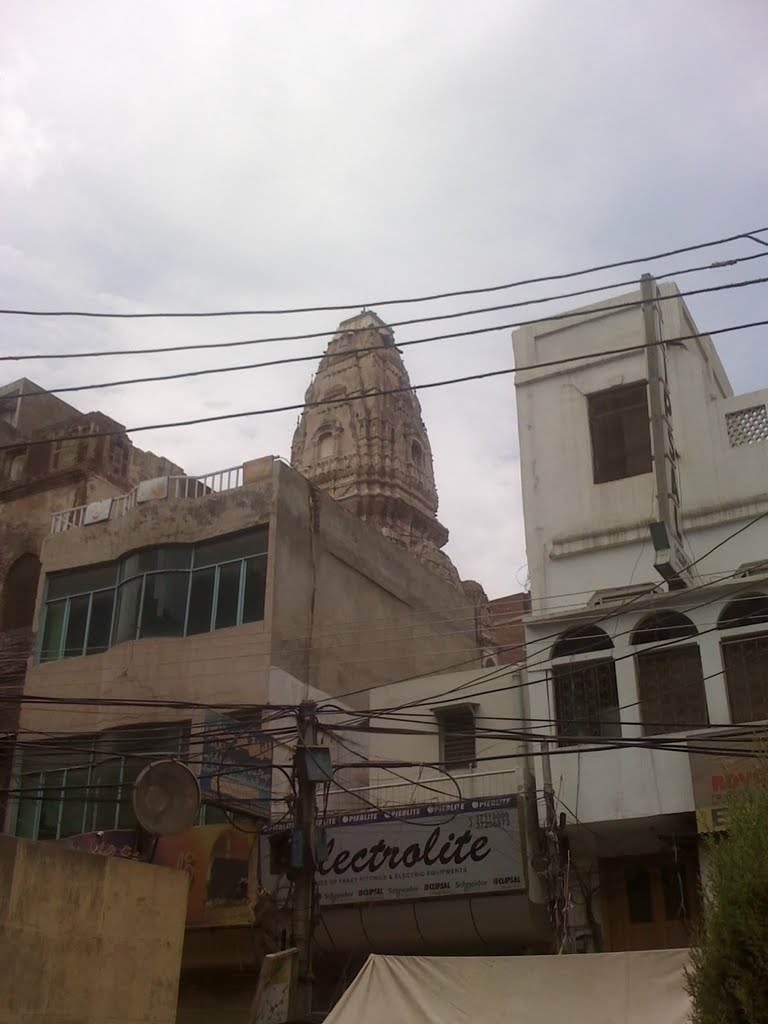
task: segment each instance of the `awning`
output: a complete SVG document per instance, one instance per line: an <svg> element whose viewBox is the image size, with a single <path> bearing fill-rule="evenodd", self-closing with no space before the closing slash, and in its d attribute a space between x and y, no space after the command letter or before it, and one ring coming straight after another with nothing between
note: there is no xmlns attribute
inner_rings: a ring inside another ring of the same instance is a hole
<svg viewBox="0 0 768 1024"><path fill-rule="evenodd" d="M691 1003L685 990L683 969L688 957L688 950L651 951L557 956L466 957L372 956L327 1019L327 1024L529 1024L648 1024L687 1024Z"/></svg>

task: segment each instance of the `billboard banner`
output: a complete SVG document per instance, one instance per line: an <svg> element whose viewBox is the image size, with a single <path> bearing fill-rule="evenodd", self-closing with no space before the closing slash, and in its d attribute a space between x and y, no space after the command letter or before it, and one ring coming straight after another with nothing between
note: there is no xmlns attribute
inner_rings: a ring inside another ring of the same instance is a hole
<svg viewBox="0 0 768 1024"><path fill-rule="evenodd" d="M708 734L705 742L717 745L718 753L706 753L699 750L690 750L689 757L697 824L697 831L701 834L726 830L726 805L730 795L741 788L752 784L760 778L759 765L753 756L748 755L754 751L754 745L735 738L733 732L714 735ZM697 745L702 746L700 738ZM689 740L689 744L697 741Z"/></svg>
<svg viewBox="0 0 768 1024"><path fill-rule="evenodd" d="M188 928L242 925L253 923L253 913L248 901L249 874L254 836L227 825L196 826L182 835L159 837L155 850L150 839L141 851L137 847L137 833L132 829L87 833L60 841L64 846L96 854L145 861L186 871L190 881L187 920Z"/></svg>
<svg viewBox="0 0 768 1024"><path fill-rule="evenodd" d="M269 817L272 773L272 740L257 727L245 725L230 717L216 713L206 713L202 758L199 781L203 799L207 794L232 806L238 805Z"/></svg>
<svg viewBox="0 0 768 1024"><path fill-rule="evenodd" d="M318 868L317 882L322 906L365 902L392 901L526 891L524 856L516 794L490 798L465 800L447 804L428 804L325 816L319 825L324 835L324 856ZM275 825L267 831L280 831Z"/></svg>

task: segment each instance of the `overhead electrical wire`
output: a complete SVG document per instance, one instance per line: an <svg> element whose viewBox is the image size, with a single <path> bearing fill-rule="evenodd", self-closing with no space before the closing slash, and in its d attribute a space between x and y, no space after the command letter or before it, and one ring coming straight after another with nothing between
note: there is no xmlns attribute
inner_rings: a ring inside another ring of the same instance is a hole
<svg viewBox="0 0 768 1024"><path fill-rule="evenodd" d="M465 614L458 614L416 624L412 622L380 626L368 625L380 621L380 617L347 619L333 628L315 630L302 635L277 630L273 635L285 637L293 642L285 644L285 650L325 654L331 645L334 651L346 648L360 648L360 631L365 627L365 643L367 648L386 645L412 643L463 636L467 637L476 620L475 608ZM56 664L57 687L67 686L71 683L62 677L63 673L80 678L80 666L77 658L66 658L40 664ZM707 586L713 586L739 576L744 572L742 566L720 571L716 578L708 581ZM237 637L237 655L252 646L261 649L263 642L262 638ZM4 666L26 666L27 653L18 657L0 656L0 670ZM467 627L414 633L414 630L442 623L456 626L466 621ZM377 663L391 658L378 657L343 660L344 665ZM522 624L530 612L504 620L503 627ZM555 610L567 616L583 610L584 605L559 607ZM206 661L229 661L233 655L226 653L206 657ZM178 664L177 657L153 662L153 667ZM501 653L524 646L520 644L499 644L498 648ZM17 683L0 681L0 695L4 689L15 689ZM752 578L755 587L768 585L768 579ZM654 596L655 587L650 587L638 597ZM255 667L255 671L268 672L269 666ZM355 634L356 640L346 640L341 638ZM319 642L306 644L307 639ZM582 591L578 594L593 593L592 591ZM116 645L111 651L119 649L121 645ZM547 597L569 596L557 594ZM375 634L383 634L379 639Z"/></svg>
<svg viewBox="0 0 768 1024"><path fill-rule="evenodd" d="M544 740L551 744L549 755L602 752L609 750L634 748L681 753L702 753L732 757L734 753L733 743L754 744L755 739L768 734L768 726L758 730L753 723L746 723L741 726L719 726L720 731L728 731L727 737L716 736L711 743L702 737L659 736L637 737L554 736L535 732L524 734L519 731L502 735L502 739L527 743L539 743ZM400 768L432 768L450 774L451 763L443 761L396 759L376 760L360 754L346 747L361 760L347 762L337 766L338 770L375 767L386 770ZM340 745L344 745L335 734L340 731L352 731L375 735L411 735L419 737L440 735L435 731L369 727L359 726L354 729L323 726L321 730ZM502 754L476 756L474 763L529 759L539 752L526 749ZM75 792L80 790L118 788L120 783L93 783L89 786L58 787L45 784L45 789ZM33 786L3 789L0 793L7 795L31 793L39 794L42 786L38 784ZM354 791L335 782L341 789L377 811L387 812ZM763 756L760 751L743 749L738 752L740 757L759 758ZM222 772L223 776L242 773L242 766L234 766L229 770ZM409 784L425 788L420 781L408 779ZM273 802L280 802L287 797L288 793L274 798ZM727 739L727 745L720 746L716 743L717 739ZM118 752L112 759L122 756ZM77 802L83 798L73 797ZM431 778L428 783L438 781Z"/></svg>
<svg viewBox="0 0 768 1024"><path fill-rule="evenodd" d="M620 610L616 609L612 609L606 617L612 617L620 613ZM719 547L726 542L730 538L726 538L717 545L715 547ZM660 343L663 344L674 341L679 339L667 339L667 341ZM568 362L572 361L573 357L561 361ZM695 338L702 335L692 335L686 337ZM641 595L638 595L638 599L648 596L645 594ZM725 330L730 330L741 329L738 327L736 328L730 328ZM740 529L745 529L752 524L748 524ZM755 584L750 584L750 590ZM487 681L487 677L484 677L484 681ZM711 333L722 333L720 332L708 332ZM99 701L100 704L104 703L103 701ZM538 368L543 364L538 364ZM641 346L641 348L648 347L646 346ZM384 685L392 685L390 684L381 684ZM680 339L678 340L688 340L686 339ZM520 370L525 369L523 368L519 368ZM513 371L505 371L508 372L515 372ZM241 707L241 704L236 706ZM705 554L702 558L707 556ZM416 391L416 388L412 389ZM740 530L736 532L742 532ZM551 318L545 318L548 319L553 319ZM423 385L426 386L431 386L429 385ZM364 395L360 397L365 397ZM676 642L675 640L671 642ZM475 660L474 658L471 660ZM762 517L757 518L763 518ZM748 325L743 325L746 326ZM431 385L434 386L436 385ZM539 642L541 641L536 641ZM188 706L190 705L185 705ZM198 705L201 706L203 705Z"/></svg>
<svg viewBox="0 0 768 1024"><path fill-rule="evenodd" d="M664 585L664 581L660 581L652 590L639 594L634 598L618 606L607 609L598 616L590 616L588 622L580 621L576 623L581 627L595 626L606 620L615 618L634 608ZM726 543L764 519L768 516L768 509L744 524L707 550L693 562L689 564L688 568L695 567ZM496 668L493 672L484 674L457 686L446 692L453 693L467 689L473 685L490 681L503 674L508 674L511 668L508 664ZM543 645L549 641L556 640L562 633L562 627L555 632L531 641L524 641L519 644L509 645L504 649L526 649L531 646ZM721 578L714 581L706 582L680 592L681 600L684 594L689 594L720 585L726 581ZM755 581L751 579L745 587L735 591L730 591L728 595L729 599L741 593L747 593L755 588ZM377 685L345 693L345 699L378 689ZM425 698L416 702L409 702L387 710L402 710L423 703L429 699ZM705 606L717 600L721 595L717 595L711 600L687 610ZM389 686L408 681L406 677L400 680L380 685ZM441 669L430 674L440 674L451 670ZM546 655L541 659L541 663L546 663L551 659ZM526 659L525 666L526 670L531 666ZM738 576L741 571L737 570L732 576ZM575 614L571 612L566 617L571 617ZM475 657L466 661L478 660ZM527 681L524 685L533 685ZM489 693L494 691L483 691Z"/></svg>
<svg viewBox="0 0 768 1024"><path fill-rule="evenodd" d="M182 351L188 352L206 349L219 349L332 337L340 332L335 330L220 342L189 343L167 346L155 346L147 348L107 349L45 353L27 353L0 355L0 361L51 360L110 357L114 356L139 355L143 356ZM467 337L530 326L555 320L565 320L584 315L583 309L577 309L530 319L436 335L427 338L395 343L398 348L434 341ZM749 287L768 281L766 277L756 278L657 296L654 302L664 302L693 296ZM391 328L421 323L427 320L445 319L487 312L491 310L480 309L415 320L395 322L384 326ZM613 304L600 304L601 311L608 312L642 307L645 300L637 300ZM345 334L367 333L371 328L350 328ZM533 304L528 302L520 302L504 308L511 308ZM320 358L320 356L291 358L290 362L299 362L306 358ZM557 296L535 301L553 301ZM365 351L357 349L347 354ZM383 344L374 348L391 347Z"/></svg>
<svg viewBox="0 0 768 1024"><path fill-rule="evenodd" d="M257 315L282 315L300 313L333 312L365 307L412 304L507 290L518 287L588 275L594 273L662 259L672 256L714 247L744 239L766 244L756 236L768 231L767 226L729 236L649 255L592 266L578 270L545 275L516 281L504 284L436 293L413 297L337 304L271 309L220 310L216 311L119 313L113 312L62 310L0 309L0 315L39 317L74 317L116 319L184 318L203 318Z"/></svg>
<svg viewBox="0 0 768 1024"><path fill-rule="evenodd" d="M222 703L215 705L189 701L168 701L157 698L134 700L127 698L69 697L58 692L55 696L15 693L0 696L0 704L57 705L64 710L71 708L94 710L99 713L102 707L141 708L153 707L187 710L199 710L251 712L271 711L275 717L294 712L298 705L251 705L242 702ZM385 717L425 705L437 706L445 696L493 681L515 671L516 665L501 665L447 691L388 708L357 710L327 702L319 704L319 711L323 714L339 713L358 718ZM679 637L656 644L644 646L613 658L614 662L643 653L650 653L678 643L690 642L691 637ZM741 588L729 590L725 596L729 601L734 599L747 600L755 587L755 580L749 580ZM413 680L412 676L405 679L378 684L360 691L353 691L330 700L345 699L353 695ZM716 587L724 581L718 580L703 583L679 594L683 597ZM482 691L475 696L536 685L542 680L526 680L525 682L502 687L497 690ZM560 636L562 631L511 647L537 646ZM536 652L542 655L538 660L521 663L527 670L550 662L549 652ZM590 626L624 613L630 607L626 604L623 612L618 608L583 625ZM691 611L708 606L724 597L718 592L714 597L685 609ZM731 533L727 541L767 515L767 511ZM697 631L698 636L722 630L716 622L711 628ZM625 630L617 633L616 638L635 632L637 623ZM442 674L452 671L449 666L424 675ZM702 559L726 541L722 541L703 555ZM390 659L362 659L362 663L373 661ZM732 577L741 577L738 569ZM754 599L762 599L762 595L757 594ZM471 660L478 660L475 653ZM71 713L80 714L80 709Z"/></svg>
<svg viewBox="0 0 768 1024"><path fill-rule="evenodd" d="M26 394L24 399L33 399L52 394L59 394L187 378L219 373L236 372L316 360L321 358L334 359L349 358L350 354L361 354L391 348L386 344L356 348L353 353L348 351L319 353L262 361L257 363L208 368L89 384L64 386ZM501 307L493 307L493 310L529 306L639 284L635 280L593 287L579 291L527 300ZM302 340L312 337L330 336L339 332L337 331L285 338L260 339L241 341L230 344L243 345L257 344L287 340ZM451 334L413 340L396 342L397 348L454 338ZM720 265L705 267L688 268L655 277L657 281L707 269ZM75 353L57 354L54 358L76 358L82 355L105 355L120 354L112 350L96 353ZM473 315L493 311L489 309L479 309L450 314L444 318ZM768 258L768 252L761 252L730 262L735 263L750 260ZM33 355L0 357L6 359L47 358L42 355ZM519 327L547 321L550 317L521 322ZM422 322L414 320L387 325L393 327ZM366 333L370 328L356 328L344 333ZM141 349L135 351L150 353L166 350ZM214 343L213 347L227 347L226 343ZM574 311L568 311L567 316L575 315ZM638 303L628 303L623 305L634 306ZM683 296L696 293L686 292ZM501 329L494 327L490 331ZM435 317L429 319L444 319Z"/></svg>
<svg viewBox="0 0 768 1024"><path fill-rule="evenodd" d="M143 425L132 427L92 432L87 435L75 434L13 442L0 445L0 451L24 447L28 448L48 444L53 440L60 442L115 436L154 430L168 429L245 418L323 407L329 407L356 401L364 401L376 396L414 392L492 378L596 358L594 353L572 355L531 365L507 368L425 383L375 390L334 399L310 401L275 407L221 414L178 421ZM768 320L760 320L724 328L670 338L663 341L647 343L635 346L625 346L599 352L601 357L642 351L659 346L768 325Z"/></svg>
<svg viewBox="0 0 768 1024"><path fill-rule="evenodd" d="M570 748L570 753L578 753L577 747L589 744L615 749L633 748L685 752L693 751L733 754L731 743L746 744L754 743L754 738L768 736L768 730L764 728L760 731L752 729L745 734L740 734L736 731L727 737L714 736L711 742L705 737L662 734L635 737L584 735L545 733L522 730L490 730L474 733L477 738L531 744L544 742ZM348 731L370 735L428 737L438 737L442 734L436 729L430 730L388 726L371 726L363 724L352 728L324 727L323 731L335 738L337 732ZM717 744L720 739L726 739L727 743ZM532 757L537 751L528 751ZM455 735L464 735L458 731Z"/></svg>
<svg viewBox="0 0 768 1024"><path fill-rule="evenodd" d="M323 716L335 710L351 716L350 722L335 723L332 728L339 729L350 728L361 720L383 719L427 705L431 708L455 703L455 694L513 673L515 666L506 665L497 667L494 671L475 678L444 691L393 707L357 711L346 709L339 709L333 705L323 704L318 705L318 712ZM51 697L42 701L35 695L21 694L9 699L0 699L0 703L25 704L29 702L69 706L83 704L100 709L103 702L100 698ZM219 709L232 708L243 710L242 703L235 705L220 704L215 707L188 702L168 702L157 700L135 701L127 699L120 701L119 706L162 707L182 707L186 709ZM547 681L538 679L532 680L526 680L492 689L472 692L473 698L540 685ZM639 652L644 654L656 652L680 644L690 644L691 636L680 636L662 642L642 646ZM717 594L712 598L689 607L689 611L709 605L722 598L722 594ZM746 586L728 594L729 599L752 590L754 585L751 581ZM635 657L638 652L632 650L612 658L613 663ZM716 624L710 628L697 631L697 637L721 631L722 627ZM279 709L287 714L297 710L297 705L283 705ZM551 660L548 655L540 659L543 665ZM697 590L704 590L713 584L702 584ZM270 705L271 710L279 710L277 705ZM635 631L633 626L627 633ZM247 724L242 731L249 730Z"/></svg>

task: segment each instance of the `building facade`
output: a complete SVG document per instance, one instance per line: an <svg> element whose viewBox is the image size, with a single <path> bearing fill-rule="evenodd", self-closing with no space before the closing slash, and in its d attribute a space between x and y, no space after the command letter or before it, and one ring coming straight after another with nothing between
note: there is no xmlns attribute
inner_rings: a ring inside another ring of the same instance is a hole
<svg viewBox="0 0 768 1024"><path fill-rule="evenodd" d="M273 804L287 809L272 781L273 767L292 760L287 736L295 736L295 709L303 698L334 699L341 708L366 707L369 690L385 682L447 669L459 662L480 668L483 646L473 604L465 595L337 503L280 460L268 457L201 478L170 474L143 481L125 495L54 511L41 552L41 571L32 626L36 639L22 697L7 829L20 837L62 841L95 851L137 856L131 787L143 765L162 757L182 758L198 776L207 803L194 835L160 841L156 862L188 868L192 882L179 1020L210 1000L249 1000L261 954L280 941L258 893L254 826L249 838L228 820L246 802L249 813L268 821Z"/></svg>
<svg viewBox="0 0 768 1024"><path fill-rule="evenodd" d="M509 733L509 718L521 720L524 704L521 670L507 666L435 673L376 687L368 693L368 710L351 714L329 708L318 730L318 741L333 744L333 782L319 790L317 896L314 975L315 1008L328 1010L372 953L428 956L545 953L556 948L548 902L549 894L537 815L532 763L525 740ZM268 873L265 878L279 906L291 900L291 875ZM275 810L276 822L268 834L290 839L290 828ZM264 840L262 863L272 865ZM286 781L275 775L275 784L286 790Z"/></svg>
<svg viewBox="0 0 768 1024"><path fill-rule="evenodd" d="M15 700L22 688L27 661L32 652L34 608L40 572L40 553L43 542L51 531L51 515L59 510L120 497L130 491L138 481L164 474L183 474L182 470L167 460L136 448L124 432L122 425L100 413L83 413L24 378L0 388L0 593L0 680L5 698L0 712L0 793L7 789L9 761L17 723L18 707ZM4 815L5 797L0 794L0 816ZM112 436L94 436L112 430Z"/></svg>
<svg viewBox="0 0 768 1024"><path fill-rule="evenodd" d="M525 631L524 620L531 609L530 594L526 591L503 596L489 601L489 617L496 649L495 659L499 665L515 665L525 660Z"/></svg>
<svg viewBox="0 0 768 1024"><path fill-rule="evenodd" d="M768 501L764 484L768 462L768 391L735 396L711 339L699 332L675 285L646 281L638 291L514 333L515 362L527 368L516 379L523 499L532 609L526 620L527 713L531 730L546 743L548 757L536 756L537 788L543 789L549 769L563 819L573 886L572 923L577 948L636 949L684 945L697 910L701 831L711 828L738 742L733 727L768 720Z"/></svg>

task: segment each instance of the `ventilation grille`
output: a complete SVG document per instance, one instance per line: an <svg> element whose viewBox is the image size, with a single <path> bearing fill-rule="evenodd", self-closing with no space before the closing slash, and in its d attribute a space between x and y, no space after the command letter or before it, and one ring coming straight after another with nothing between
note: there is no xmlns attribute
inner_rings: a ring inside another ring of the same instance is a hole
<svg viewBox="0 0 768 1024"><path fill-rule="evenodd" d="M758 405L726 414L726 424L729 442L732 447L768 440L768 412L765 405Z"/></svg>
<svg viewBox="0 0 768 1024"><path fill-rule="evenodd" d="M474 765L476 757L475 717L473 707L466 705L436 710L442 749L442 760L447 767L470 767Z"/></svg>

